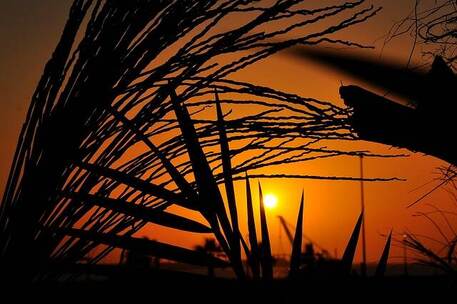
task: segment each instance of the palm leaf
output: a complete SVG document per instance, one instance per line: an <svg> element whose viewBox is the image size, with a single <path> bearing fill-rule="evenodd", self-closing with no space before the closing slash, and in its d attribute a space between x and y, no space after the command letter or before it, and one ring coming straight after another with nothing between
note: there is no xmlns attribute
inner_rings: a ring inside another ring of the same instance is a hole
<svg viewBox="0 0 457 304"><path fill-rule="evenodd" d="M362 212L359 217L350 238L343 255L341 262L341 267L344 274L350 274L352 268L352 264L356 250L357 245L361 228L363 217L363 212Z"/></svg>
<svg viewBox="0 0 457 304"><path fill-rule="evenodd" d="M170 96L174 111L181 130L190 160L193 171L195 177L195 181L199 190L199 198L201 202L205 202L206 213L214 213L222 217L221 224L222 226L227 233L231 231L227 216L224 216L225 212L222 198L216 182L212 174L212 172L198 139L197 133L191 118L185 106L181 105L181 102L173 88L170 88Z"/></svg>
<svg viewBox="0 0 457 304"><path fill-rule="evenodd" d="M176 94L174 88L170 88L170 95L171 101L187 150L199 192L199 200L206 203L203 215L207 218L218 241L231 260L235 271L239 277L243 277L243 267L234 257L233 252L227 243L233 243L233 233L227 215L222 197L216 181L198 139L197 133L191 118L185 106L181 105L181 101ZM219 231L219 222L224 232L225 236Z"/></svg>
<svg viewBox="0 0 457 304"><path fill-rule="evenodd" d="M291 255L290 264L289 276L291 277L297 274L300 265L300 261L302 253L301 251L302 247L303 222L304 200L304 192L302 192L301 201L298 215L297 219L295 235L293 241L292 251Z"/></svg>
<svg viewBox="0 0 457 304"><path fill-rule="evenodd" d="M375 272L375 276L378 277L383 277L386 271L389 255L391 243L391 239L392 231L391 231L388 236L386 243L381 256Z"/></svg>
<svg viewBox="0 0 457 304"><path fill-rule="evenodd" d="M224 117L222 111L218 94L216 89L215 94L218 127L222 161L223 173L228 205L229 209L233 232L232 243L232 254L235 263L240 265L242 264L241 259L240 236L238 220L238 213L237 211L235 194L232 176L232 167L230 155L230 149L226 131Z"/></svg>
<svg viewBox="0 0 457 304"><path fill-rule="evenodd" d="M262 236L261 257L262 275L263 279L269 280L273 278L273 260L271 251L271 247L266 216L263 199L262 189L259 182L259 195L260 207L261 229Z"/></svg>
<svg viewBox="0 0 457 304"><path fill-rule="evenodd" d="M212 229L198 222L161 210L154 209L117 199L97 195L78 193L69 193L71 192L62 194L66 197L73 198L71 199L87 202L99 206L140 219L144 221L149 222L176 229L197 233L210 233Z"/></svg>
<svg viewBox="0 0 457 304"><path fill-rule="evenodd" d="M193 202L197 203L197 195L192 187L184 177L177 169L161 150L157 148L155 144L131 121L126 117L120 113L115 109L111 107L110 109L113 116L120 121L136 134L137 137L146 144L151 151L159 158L162 164L170 175L173 180L182 192Z"/></svg>
<svg viewBox="0 0 457 304"><path fill-rule="evenodd" d="M77 164L81 168L87 170L96 175L107 177L114 180L125 184L131 187L141 191L146 194L149 194L161 199L165 200L166 202L173 203L177 204L186 208L193 209L195 208L195 203L191 202L183 195L166 189L130 175L114 169L100 166L93 164L81 162Z"/></svg>
<svg viewBox="0 0 457 304"><path fill-rule="evenodd" d="M253 274L254 278L258 279L260 276L260 264L259 266L260 257L256 229L256 225L255 223L253 207L252 196L249 179L248 175L246 173L246 187L247 209L248 233L249 237L249 241L251 250L250 249L251 255L251 267Z"/></svg>
<svg viewBox="0 0 457 304"><path fill-rule="evenodd" d="M99 243L118 248L134 251L153 256L176 261L196 265L205 266L222 267L229 266L226 262L218 258L208 255L204 253L183 248L146 239L127 236L121 236L107 233L103 233L71 228L57 230L56 233L61 233L69 236L78 238L93 242Z"/></svg>

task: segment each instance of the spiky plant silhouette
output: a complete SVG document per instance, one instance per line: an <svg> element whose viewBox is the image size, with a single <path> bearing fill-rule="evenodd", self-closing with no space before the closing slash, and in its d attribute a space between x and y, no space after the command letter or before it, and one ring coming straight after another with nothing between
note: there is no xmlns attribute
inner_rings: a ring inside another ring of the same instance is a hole
<svg viewBox="0 0 457 304"><path fill-rule="evenodd" d="M331 38L340 30L359 24L377 13L380 9L364 5L364 1L345 2L332 6L307 9L297 0L259 1L227 1L205 0L173 1L159 0L103 1L75 0L59 42L44 70L33 97L19 140L0 210L0 244L2 275L24 280L48 278L51 266L80 263L83 259L91 265L100 262L115 248L141 251L157 257L197 264L223 265L227 262L199 252L134 236L149 222L190 232L214 234L239 279L245 276L241 262L240 237L233 183L249 170L252 178L269 176L254 173L262 167L343 155L359 155L362 151L348 152L322 148L318 142L354 138L350 131L345 110L330 103L233 80L230 76L241 69L282 50L298 44L313 45L323 42L350 45L347 41ZM199 212L207 223L191 220L166 211L172 204ZM225 107L236 110L247 106L253 114L223 113ZM225 183L226 203L218 186ZM297 39L286 35L301 30ZM322 178L318 176L299 175L295 178ZM268 266L268 257L264 256L263 266ZM255 244L254 236L250 236L249 244ZM333 17L334 23L328 24L327 17ZM272 177L290 177L279 173ZM252 265L258 265L258 260L252 258Z"/></svg>

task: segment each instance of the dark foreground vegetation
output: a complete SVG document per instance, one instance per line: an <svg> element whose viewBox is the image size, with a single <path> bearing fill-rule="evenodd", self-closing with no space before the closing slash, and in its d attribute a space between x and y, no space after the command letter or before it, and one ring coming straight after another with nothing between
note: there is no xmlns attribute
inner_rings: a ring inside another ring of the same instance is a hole
<svg viewBox="0 0 457 304"><path fill-rule="evenodd" d="M359 277L347 278L313 278L298 280L281 279L267 282L261 281L248 281L244 282L232 279L211 279L206 276L201 276L182 273L178 274L160 271L160 273L135 273L114 275L109 281L85 281L68 283L48 282L36 283L30 288L40 296L53 295L46 298L54 300L54 295L75 295L75 299L84 299L88 297L93 299L118 300L126 298L132 299L144 299L144 302L152 302L151 296L165 297L169 300L176 299L184 299L190 302L213 302L217 299L223 301L230 300L244 301L248 299L255 300L281 301L283 303L289 303L297 301L318 301L334 299L340 301L347 300L373 303L381 299L392 301L403 298L422 300L427 299L441 300L455 293L455 285L449 285L449 277L435 276L424 276L406 277L398 276L382 278L383 279L373 278L364 279Z"/></svg>
<svg viewBox="0 0 457 304"><path fill-rule="evenodd" d="M363 219L363 212L359 215L341 260L334 260L333 275L303 275L303 195L292 241L288 279L275 278L268 225L265 214L261 184L257 183L259 214L254 214L250 180L268 178L306 178L334 180L361 180L350 176L319 176L258 173L260 169L338 156L385 157L364 151L344 151L330 148L331 143L359 139L353 132L352 110L326 102L234 80L230 76L262 59L293 46L327 44L361 47L365 46L335 38L333 34L361 23L377 14L381 9L360 1L344 1L333 6L306 8L301 0L253 1L101 1L75 0L60 41L39 83L22 130L0 209L0 259L2 286L20 296L42 295L58 299L61 291L67 293L59 300L132 298L143 297L144 301L182 297L188 302L218 301L230 298L244 299L240 294L287 302L311 296L360 298L364 292L372 293L371 299L400 293L412 298L426 293L437 297L453 290L455 241L450 247L447 261L431 252L426 257L445 271L447 276L385 277L392 235L387 236L374 277L367 278L350 275ZM193 250L138 237L137 233L150 224L213 236L220 248L220 256L209 254L202 248ZM115 251L137 252L152 257L208 267L208 276L144 267L108 266L103 262ZM166 210L173 205L201 215L201 222ZM215 267L230 267L236 279L217 278L212 275ZM234 192L234 182L241 180L246 184L246 201L240 201ZM240 231L239 204L247 206L247 231ZM241 14L244 23L228 29L220 23L235 24L231 18ZM240 115L237 109L243 106L254 113ZM407 237L410 243L423 251L412 235ZM300 39L288 35L296 30L301 30ZM396 178L372 178L371 181L392 181ZM16 293L18 288L34 292Z"/></svg>

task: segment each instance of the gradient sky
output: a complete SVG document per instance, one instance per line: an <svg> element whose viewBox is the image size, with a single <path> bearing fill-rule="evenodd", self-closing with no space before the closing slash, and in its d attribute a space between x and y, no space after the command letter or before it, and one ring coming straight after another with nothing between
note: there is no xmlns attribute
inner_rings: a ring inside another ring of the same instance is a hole
<svg viewBox="0 0 457 304"><path fill-rule="evenodd" d="M21 125L36 84L43 68L60 36L71 0L1 0L0 5L0 37L2 44L0 51L0 141L2 145L0 152L0 192L2 193ZM417 233L436 235L429 224L423 219L413 216L414 212L427 210L427 204L432 203L446 209L451 209L453 203L444 190L439 190L426 199L420 206L406 210L408 204L433 187L434 183L425 184L437 177L436 168L446 164L434 158L412 153L410 157L401 159L366 159L365 164L365 176L370 177L405 177L407 182L383 183L366 183L368 261L378 260L385 239L383 235L391 229L400 234L407 229ZM263 182L264 193L275 193L279 199L278 208L270 212L270 232L275 252L288 252L290 248L283 233L279 239L279 227L276 215L282 214L290 223L294 223L302 187L306 194L305 221L305 233L332 252L336 249L341 254L358 215L360 203L359 182L304 181L300 180L286 181L269 180ZM237 79L248 81L286 91L342 104L338 93L339 84L364 83L309 62L300 62L281 53L236 74ZM407 15L412 8L414 1L376 0L366 2L383 6L384 10L379 15L360 26L343 32L340 37L376 46L374 50L366 51L368 55L384 60L393 59L406 63L411 47L411 40L406 37L389 43L381 54L383 42L382 36L386 34L394 22ZM298 171L303 174L342 175L359 176L358 159L348 157L304 164ZM183 233L158 228L154 226L146 230L149 237L165 241L170 240L184 246L193 246L199 239L186 237ZM361 143L360 147L378 152L401 153L405 151L370 143ZM394 247L391 261L395 261L402 252ZM283 171L297 172L295 168L283 167ZM244 190L238 192L240 199L244 202ZM237 188L241 189L245 185L239 184ZM241 207L241 213L246 211ZM415 58L420 59L419 53Z"/></svg>

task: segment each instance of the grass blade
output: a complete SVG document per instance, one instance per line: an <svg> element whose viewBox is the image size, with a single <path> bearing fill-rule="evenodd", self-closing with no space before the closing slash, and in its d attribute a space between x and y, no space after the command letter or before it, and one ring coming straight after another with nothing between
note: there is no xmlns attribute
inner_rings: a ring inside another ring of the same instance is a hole
<svg viewBox="0 0 457 304"><path fill-rule="evenodd" d="M233 234L231 245L232 245L232 253L234 262L240 265L242 264L241 259L240 236L235 194L232 176L232 168L229 144L225 127L225 123L217 90L215 90L215 96L217 116L217 124L218 128L222 162L224 180L228 204L232 226Z"/></svg>
<svg viewBox="0 0 457 304"><path fill-rule="evenodd" d="M253 266L253 259L252 254L250 250L248 245L242 236L241 234L240 237L240 241L243 249L245 253L248 265L248 268L245 269L247 275L249 273L249 269L251 269L251 272L254 267ZM254 273L252 271L252 274L254 278ZM259 277L255 277L256 279Z"/></svg>
<svg viewBox="0 0 457 304"><path fill-rule="evenodd" d="M234 269L238 277L244 277L244 272L243 267L237 260L228 244L233 244L233 232L227 215L222 197L216 181L198 139L197 133L191 118L185 106L181 105L181 101L175 92L174 88L170 88L170 95L171 101L188 153L198 189L200 202L207 203L206 216L213 230L218 241L231 260ZM220 234L219 223L221 225L224 235Z"/></svg>
<svg viewBox="0 0 457 304"><path fill-rule="evenodd" d="M252 196L249 179L248 175L246 173L246 187L247 209L248 233L250 246L251 250L251 268L253 275L254 279L260 278L260 256L259 252L255 221L253 207Z"/></svg>
<svg viewBox="0 0 457 304"><path fill-rule="evenodd" d="M363 218L363 213L361 213L355 226L351 236L344 252L341 262L341 266L343 273L349 275L351 271L353 261L357 246Z"/></svg>
<svg viewBox="0 0 457 304"><path fill-rule="evenodd" d="M197 233L211 233L211 228L200 223L162 210L153 209L132 203L127 202L123 200L110 198L102 196L98 196L90 194L76 193L69 193L63 193L64 196L72 199L91 203L91 204L99 206L121 213L149 222L176 229Z"/></svg>
<svg viewBox="0 0 457 304"><path fill-rule="evenodd" d="M81 168L89 171L94 174L101 176L107 177L121 183L123 183L144 193L150 194L158 198L160 198L170 203L174 203L183 207L195 210L195 203L191 202L182 194L171 191L138 178L136 178L120 171L110 168L99 166L94 164L79 162L77 165Z"/></svg>
<svg viewBox="0 0 457 304"><path fill-rule="evenodd" d="M262 190L261 186L259 181L258 187L259 186L260 215L261 221L261 232L262 234L261 253L262 279L269 280L273 279L273 260L271 251L271 247L268 228L265 210L264 206Z"/></svg>
<svg viewBox="0 0 457 304"><path fill-rule="evenodd" d="M157 148L151 140L131 121L121 113L115 109L111 107L109 109L113 116L120 121L127 127L134 132L139 139L144 142L153 153L160 159L162 164L165 168L173 180L182 192L184 194L193 202L197 202L197 195L192 187L184 177L177 169L161 150Z"/></svg>
<svg viewBox="0 0 457 304"><path fill-rule="evenodd" d="M301 201L298 215L297 219L295 235L293 241L292 251L291 255L290 264L289 276L292 277L298 273L300 265L300 261L302 253L301 251L302 247L303 222L304 202L304 192L302 192Z"/></svg>
<svg viewBox="0 0 457 304"><path fill-rule="evenodd" d="M378 277L383 277L386 271L389 255L391 243L391 239L392 231L391 231L388 236L385 246L383 251L376 269L375 276Z"/></svg>
<svg viewBox="0 0 457 304"><path fill-rule="evenodd" d="M208 213L215 212L220 218L221 224L228 238L232 235L230 225L225 210L221 194L218 187L204 153L198 139L197 133L191 118L185 106L181 105L181 102L172 87L170 90L170 97L185 143L188 152L196 183L199 190L200 201L211 205L205 206Z"/></svg>
<svg viewBox="0 0 457 304"><path fill-rule="evenodd" d="M142 238L138 238L127 236L121 236L107 233L103 233L71 228L57 230L56 233L62 233L69 236L74 237L115 247L133 251L157 257L190 264L204 266L223 267L228 266L226 262L218 258L210 256L204 253L187 249Z"/></svg>

